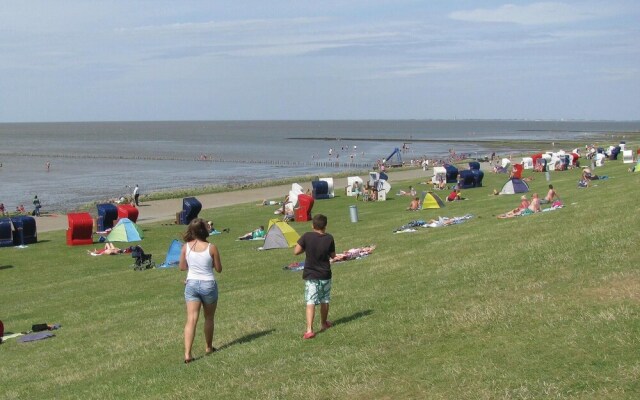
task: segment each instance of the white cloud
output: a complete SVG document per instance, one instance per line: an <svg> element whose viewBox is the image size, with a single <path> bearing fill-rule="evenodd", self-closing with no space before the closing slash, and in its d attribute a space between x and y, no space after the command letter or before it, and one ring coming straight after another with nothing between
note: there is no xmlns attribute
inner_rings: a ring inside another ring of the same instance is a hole
<svg viewBox="0 0 640 400"><path fill-rule="evenodd" d="M603 7L596 8L585 5L575 5L559 2L540 2L527 5L522 5L506 4L494 9L480 9L456 11L449 14L450 18L457 20L475 22L487 22L510 23L525 25L541 25L548 24L567 23L596 18L607 15L607 10Z"/></svg>
<svg viewBox="0 0 640 400"><path fill-rule="evenodd" d="M626 81L633 82L640 73L640 69L633 67L625 68L621 67L619 68L606 68L601 71L603 79L607 81Z"/></svg>
<svg viewBox="0 0 640 400"><path fill-rule="evenodd" d="M428 62L428 63L413 65L408 65L395 68L391 73L393 75L397 77L410 77L420 75L424 75L428 74L444 72L448 71L457 70L461 68L461 64L452 62Z"/></svg>

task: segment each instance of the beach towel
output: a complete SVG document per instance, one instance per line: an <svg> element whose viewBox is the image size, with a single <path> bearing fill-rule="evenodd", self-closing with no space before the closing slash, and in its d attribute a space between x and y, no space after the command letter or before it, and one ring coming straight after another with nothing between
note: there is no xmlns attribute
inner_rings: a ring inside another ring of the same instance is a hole
<svg viewBox="0 0 640 400"><path fill-rule="evenodd" d="M283 269L290 271L299 271L303 269L304 267L304 261L300 261L302 262L294 262L284 267Z"/></svg>
<svg viewBox="0 0 640 400"><path fill-rule="evenodd" d="M416 231L415 227L432 228L446 226L463 223L467 220L472 218L474 216L472 214L468 214L460 217L443 217L439 216L438 219L431 220L427 222L420 220L416 221L412 221L400 227L393 231L395 233L408 233Z"/></svg>
<svg viewBox="0 0 640 400"><path fill-rule="evenodd" d="M437 220L434 220L424 226L424 227L431 228L446 226L462 223L472 218L473 216L472 214L468 214L460 217L441 217L439 216Z"/></svg>
<svg viewBox="0 0 640 400"><path fill-rule="evenodd" d="M6 340L18 337L24 335L24 333L12 333L8 332L3 336L2 337L2 342L6 341Z"/></svg>
<svg viewBox="0 0 640 400"><path fill-rule="evenodd" d="M540 211L545 212L552 211L560 209L564 207L562 203L558 201L555 201L552 206L548 208L543 209Z"/></svg>
<svg viewBox="0 0 640 400"><path fill-rule="evenodd" d="M399 233L412 232L416 230L412 228L421 227L426 224L426 221L422 220L413 220L402 226L398 228L393 231L395 233Z"/></svg>
<svg viewBox="0 0 640 400"><path fill-rule="evenodd" d="M42 340L56 336L55 335L55 334L45 331L41 331L43 332L39 332L26 335L22 336L17 340L19 343L23 343L35 341Z"/></svg>

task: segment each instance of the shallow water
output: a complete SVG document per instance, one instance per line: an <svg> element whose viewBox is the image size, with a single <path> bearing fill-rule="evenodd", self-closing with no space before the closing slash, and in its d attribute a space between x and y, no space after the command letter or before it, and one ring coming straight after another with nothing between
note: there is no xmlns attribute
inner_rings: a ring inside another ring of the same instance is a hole
<svg viewBox="0 0 640 400"><path fill-rule="evenodd" d="M33 197L36 193L42 202L44 211L72 209L86 203L130 194L132 185L139 184L142 194L159 191L210 185L244 184L272 179L306 175L327 175L354 168L367 169L407 142L408 149L403 155L403 162L422 157L437 158L447 155L450 149L473 156L486 156L492 152L482 140L553 140L586 138L595 133L640 130L640 123L608 122L462 121L227 121L207 122L186 122L43 123L39 124L0 124L0 179L2 186L0 199L10 211L22 203L30 210ZM47 172L46 162L52 167Z"/></svg>

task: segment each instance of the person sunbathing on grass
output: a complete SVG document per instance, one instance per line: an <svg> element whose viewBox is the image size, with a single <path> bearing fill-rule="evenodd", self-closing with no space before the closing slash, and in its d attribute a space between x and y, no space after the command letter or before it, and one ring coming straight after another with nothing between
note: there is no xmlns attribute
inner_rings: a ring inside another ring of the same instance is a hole
<svg viewBox="0 0 640 400"><path fill-rule="evenodd" d="M497 218L510 218L521 215L524 211L525 210L527 210L530 204L529 200L527 199L526 195L522 195L524 196L521 196L521 200L520 205L516 208L506 213L497 216Z"/></svg>
<svg viewBox="0 0 640 400"><path fill-rule="evenodd" d="M398 193L398 195L403 196L416 196L416 190L411 186L409 186L409 190L408 191L400 190Z"/></svg>
<svg viewBox="0 0 640 400"><path fill-rule="evenodd" d="M465 200L464 199L461 195L460 189L456 188L450 193L446 199L447 202L457 201L461 200Z"/></svg>
<svg viewBox="0 0 640 400"><path fill-rule="evenodd" d="M284 203L280 201L270 200L265 199L260 203L255 205L260 206L269 206L276 205L280 206Z"/></svg>
<svg viewBox="0 0 640 400"><path fill-rule="evenodd" d="M455 223L455 219L454 218L444 217L440 217L437 219L432 219L428 221L425 225L425 226L430 227L438 227L451 225Z"/></svg>
<svg viewBox="0 0 640 400"><path fill-rule="evenodd" d="M217 235L222 233L223 232L230 233L230 229L228 228L224 228L222 231L222 232L217 230L215 227L214 229L213 222L208 220L207 225L209 231L209 235Z"/></svg>
<svg viewBox="0 0 640 400"><path fill-rule="evenodd" d="M249 232L239 237L238 236L238 240L251 240L260 238L264 238L265 234L264 226L260 226L251 232Z"/></svg>
<svg viewBox="0 0 640 400"><path fill-rule="evenodd" d="M114 243L106 242L104 248L99 250L95 249L92 251L87 250L87 253L91 255L112 255L125 253L122 249L115 247Z"/></svg>
<svg viewBox="0 0 640 400"><path fill-rule="evenodd" d="M331 263L351 260L371 254L375 250L376 246L372 245L373 246L367 246L359 248L353 248L345 251L341 253L337 253L334 258L329 259Z"/></svg>
<svg viewBox="0 0 640 400"><path fill-rule="evenodd" d="M549 189L544 199L541 200L541 204L543 204L552 203L555 197L559 202L561 200L560 199L552 184L549 184Z"/></svg>
<svg viewBox="0 0 640 400"><path fill-rule="evenodd" d="M541 202L537 193L533 193L531 201L528 207L527 206L527 210L531 211L531 213L536 213L541 212Z"/></svg>
<svg viewBox="0 0 640 400"><path fill-rule="evenodd" d="M413 198L409 205L409 207L405 210L412 211L416 211L420 209L420 204L419 197L414 197L416 198Z"/></svg>

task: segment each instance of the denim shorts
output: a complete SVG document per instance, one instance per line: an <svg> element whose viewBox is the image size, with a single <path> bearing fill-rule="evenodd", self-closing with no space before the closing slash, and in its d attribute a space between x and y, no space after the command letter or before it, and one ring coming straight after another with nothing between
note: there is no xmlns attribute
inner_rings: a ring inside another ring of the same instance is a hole
<svg viewBox="0 0 640 400"><path fill-rule="evenodd" d="M305 302L307 305L312 304L317 305L323 303L330 303L331 279L327 280L305 280Z"/></svg>
<svg viewBox="0 0 640 400"><path fill-rule="evenodd" d="M217 302L218 298L218 291L217 282L214 280L200 280L188 279L185 288L185 302L200 302L206 304L212 304Z"/></svg>

